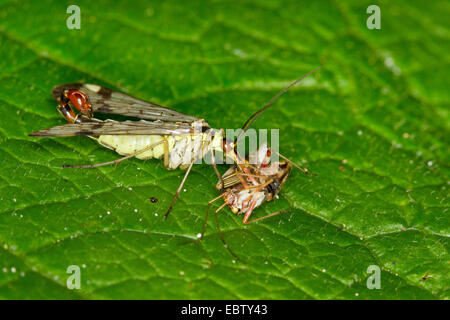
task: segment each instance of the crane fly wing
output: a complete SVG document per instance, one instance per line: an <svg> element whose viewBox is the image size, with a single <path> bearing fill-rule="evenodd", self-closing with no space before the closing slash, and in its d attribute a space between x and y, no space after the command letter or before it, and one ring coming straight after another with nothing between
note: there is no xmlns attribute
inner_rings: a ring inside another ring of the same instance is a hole
<svg viewBox="0 0 450 320"><path fill-rule="evenodd" d="M111 135L185 135L193 132L193 128L188 123L179 123L163 122L159 121L151 122L143 120L139 121L125 121L121 122L110 120L104 121L97 121L68 124L63 125L37 131L28 135L33 136L43 137L64 136L88 136Z"/></svg>
<svg viewBox="0 0 450 320"><path fill-rule="evenodd" d="M144 119L168 121L169 122L192 122L199 119L195 117L191 116L160 106L156 104L139 99L133 97L98 85L78 83L70 83L57 86L53 88L52 93L53 97L59 101L61 94L64 90L75 89L80 90L87 94L92 105L92 111L95 112L111 114L116 114Z"/></svg>

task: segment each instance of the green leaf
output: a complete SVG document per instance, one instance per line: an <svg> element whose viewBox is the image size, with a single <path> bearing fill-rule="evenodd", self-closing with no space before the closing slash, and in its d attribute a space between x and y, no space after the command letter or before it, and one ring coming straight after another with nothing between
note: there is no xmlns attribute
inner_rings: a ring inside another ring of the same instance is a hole
<svg viewBox="0 0 450 320"><path fill-rule="evenodd" d="M288 1L189 1L189 5L176 1L113 1L76 1L81 9L81 30L69 30L66 25L68 1L7 1L0 1L0 282L0 299L68 298L241 299L450 299L449 234L449 115L448 66L450 5L446 2L407 1L381 2L381 30L368 30L366 25L368 1L332 2ZM201 243L193 241L202 228L208 201L217 196L215 172L206 165L195 166L170 218L162 218L184 173L166 170L161 161L132 159L117 166L86 170L61 169L62 164L94 163L118 159L118 155L85 137L31 139L27 133L64 123L50 94L54 85L76 81L99 84L206 119L215 128L239 128L248 116L291 81L322 64L324 68L287 92L255 124L256 128L280 128L280 152L318 175L311 177L294 170L276 201L267 203L254 211L253 218L287 208L290 212L246 226L226 207L219 214L220 225L229 247L247 263L236 262L219 240L214 218L209 220L206 237ZM81 289L67 290L68 268L71 264L81 267ZM371 290L366 287L371 264L381 269L381 288ZM149 201L150 196L160 199L156 204Z"/></svg>

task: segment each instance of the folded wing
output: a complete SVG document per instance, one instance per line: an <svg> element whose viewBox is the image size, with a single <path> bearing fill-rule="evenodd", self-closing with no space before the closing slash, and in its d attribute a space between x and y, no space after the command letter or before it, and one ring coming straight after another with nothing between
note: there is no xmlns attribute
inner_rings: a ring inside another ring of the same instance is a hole
<svg viewBox="0 0 450 320"><path fill-rule="evenodd" d="M64 136L88 136L111 135L184 135L193 133L193 129L188 123L176 123L157 121L152 122L143 120L139 121L125 121L121 122L110 120L104 121L96 121L71 124L67 124L37 131L28 135L33 136L43 137Z"/></svg>
<svg viewBox="0 0 450 320"><path fill-rule="evenodd" d="M77 83L70 83L57 86L52 90L52 94L55 99L59 101L61 94L64 90L75 89L81 90L87 94L92 105L93 112L112 114L117 114L144 119L155 120L159 120L171 122L192 122L199 119L195 117L191 116L160 106L156 104L139 99L133 97L98 85Z"/></svg>

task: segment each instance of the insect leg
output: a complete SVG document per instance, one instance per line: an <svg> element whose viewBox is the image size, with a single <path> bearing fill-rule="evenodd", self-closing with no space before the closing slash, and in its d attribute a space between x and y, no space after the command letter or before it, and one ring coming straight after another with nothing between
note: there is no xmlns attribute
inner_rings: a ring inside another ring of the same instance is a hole
<svg viewBox="0 0 450 320"><path fill-rule="evenodd" d="M217 197L213 199L208 202L207 210L206 212L205 219L201 234L200 239L203 239L204 234L206 230L208 217L210 208L210 205L214 202L221 198L226 194L224 193L223 193Z"/></svg>
<svg viewBox="0 0 450 320"><path fill-rule="evenodd" d="M223 192L224 186L224 182L222 176L218 170L216 164L214 151L211 147L211 150L212 164L216 174L218 177L221 184L221 189Z"/></svg>
<svg viewBox="0 0 450 320"><path fill-rule="evenodd" d="M267 218L272 217L279 214L289 212L289 210L279 210L281 211L274 212L259 218L254 219L246 222L246 224L248 224L256 222Z"/></svg>
<svg viewBox="0 0 450 320"><path fill-rule="evenodd" d="M305 174L307 175L314 176L317 174L310 173L307 168L303 168L298 165L294 162L281 154L277 152L276 153L276 154L294 166Z"/></svg>
<svg viewBox="0 0 450 320"><path fill-rule="evenodd" d="M66 168L94 168L112 164L116 164L116 165L121 162L126 160L146 151L150 150L154 148L158 145L162 143L164 141L160 141L156 143L146 147L131 154L122 158L111 161L101 163L86 165L64 165L61 167Z"/></svg>
<svg viewBox="0 0 450 320"><path fill-rule="evenodd" d="M183 179L180 184L180 185L175 194L169 208L164 217L167 218L171 211L173 207L175 202L178 197L185 182L190 172L195 161L192 161L189 166Z"/></svg>
<svg viewBox="0 0 450 320"><path fill-rule="evenodd" d="M224 208L227 204L228 203L223 203L218 209L217 208L215 212L217 213Z"/></svg>
<svg viewBox="0 0 450 320"><path fill-rule="evenodd" d="M219 209L215 210L215 214L216 226L218 230L219 236L224 246L229 252L229 253L233 256L238 260L245 264L245 262L236 255L228 246L223 236L219 225L218 218L218 211L220 211L224 206L222 205Z"/></svg>
<svg viewBox="0 0 450 320"><path fill-rule="evenodd" d="M257 199L253 199L251 203L249 208L245 214L243 221L244 224L248 224L249 223L248 220L250 217L252 213L255 208L257 203ZM261 189L270 184L273 180L270 180L262 184L256 186L252 186L245 189L248 189L261 190Z"/></svg>
<svg viewBox="0 0 450 320"><path fill-rule="evenodd" d="M249 177L250 182L254 183L252 184L256 184L258 183L247 167L246 165L237 163L237 167L240 168L243 173ZM247 188L248 186L247 182L241 177L243 176L238 175L239 178L244 188Z"/></svg>
<svg viewBox="0 0 450 320"><path fill-rule="evenodd" d="M250 207L245 214L244 218L243 219L243 223L246 224L248 223L248 219L249 219L252 213L252 212L256 206L257 202L257 200L253 200L250 206Z"/></svg>
<svg viewBox="0 0 450 320"><path fill-rule="evenodd" d="M164 165L167 169L169 166L169 156L170 152L169 151L169 144L166 138L164 137L162 137L162 141L164 142Z"/></svg>

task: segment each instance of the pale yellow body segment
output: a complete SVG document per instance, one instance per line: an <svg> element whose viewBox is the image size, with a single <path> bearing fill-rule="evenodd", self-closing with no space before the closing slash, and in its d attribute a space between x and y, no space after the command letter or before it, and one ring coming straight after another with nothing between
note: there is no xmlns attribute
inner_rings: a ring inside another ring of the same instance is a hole
<svg viewBox="0 0 450 320"><path fill-rule="evenodd" d="M130 155L151 145L166 140L170 151L173 147L175 142L173 136L144 135L100 135L97 140L100 144L115 151L119 154L125 156ZM164 154L165 145L162 143L152 149L136 154L136 158L144 160L153 158L160 159Z"/></svg>
<svg viewBox="0 0 450 320"><path fill-rule="evenodd" d="M168 157L168 163L164 165L169 169L184 168L197 159L202 159L208 151L222 151L222 145L223 135L218 130L213 137L208 133L199 133L187 135L178 135L174 136L170 135L101 135L96 139L102 145L117 152L118 154L126 156L131 155L136 153L135 157L142 160L154 158L159 159L163 158L167 147ZM138 153L137 152L157 143L161 143L151 149Z"/></svg>

